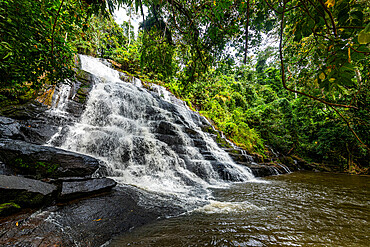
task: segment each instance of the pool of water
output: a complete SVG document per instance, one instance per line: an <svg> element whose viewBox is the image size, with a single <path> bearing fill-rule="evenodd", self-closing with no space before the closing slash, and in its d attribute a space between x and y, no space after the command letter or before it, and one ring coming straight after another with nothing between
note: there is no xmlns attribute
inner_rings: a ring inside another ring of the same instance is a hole
<svg viewBox="0 0 370 247"><path fill-rule="evenodd" d="M366 246L370 246L370 234L369 221L370 213L369 186L370 176L354 176L339 174L303 172L264 178L261 183L238 183L222 189L212 189L214 197L210 204L178 217L166 219L135 229L114 238L108 246Z"/></svg>

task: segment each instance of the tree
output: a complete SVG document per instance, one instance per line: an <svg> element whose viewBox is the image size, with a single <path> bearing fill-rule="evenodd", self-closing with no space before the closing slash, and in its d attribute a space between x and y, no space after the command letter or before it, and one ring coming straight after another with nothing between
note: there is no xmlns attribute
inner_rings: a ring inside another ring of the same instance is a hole
<svg viewBox="0 0 370 247"><path fill-rule="evenodd" d="M81 7L78 0L62 1L43 1L7 0L0 2L0 78L1 101L7 98L14 99L20 95L32 92L36 93L39 88L45 83L53 84L73 76L73 48L68 39L74 36L75 25L81 25Z"/></svg>

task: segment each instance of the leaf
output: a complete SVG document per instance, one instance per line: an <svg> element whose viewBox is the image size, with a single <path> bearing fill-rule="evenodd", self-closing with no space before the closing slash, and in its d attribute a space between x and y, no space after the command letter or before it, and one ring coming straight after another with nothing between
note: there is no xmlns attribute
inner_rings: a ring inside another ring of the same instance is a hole
<svg viewBox="0 0 370 247"><path fill-rule="evenodd" d="M319 78L322 80L324 80L326 76L325 75L323 72L319 75Z"/></svg>
<svg viewBox="0 0 370 247"><path fill-rule="evenodd" d="M360 32L358 36L358 40L359 44L365 44L370 43L370 33Z"/></svg>
<svg viewBox="0 0 370 247"><path fill-rule="evenodd" d="M334 6L335 4L335 0L327 0L325 3L325 5L329 8Z"/></svg>
<svg viewBox="0 0 370 247"><path fill-rule="evenodd" d="M365 44L370 43L370 22L365 28L365 29L360 32L358 38L358 42L361 44Z"/></svg>

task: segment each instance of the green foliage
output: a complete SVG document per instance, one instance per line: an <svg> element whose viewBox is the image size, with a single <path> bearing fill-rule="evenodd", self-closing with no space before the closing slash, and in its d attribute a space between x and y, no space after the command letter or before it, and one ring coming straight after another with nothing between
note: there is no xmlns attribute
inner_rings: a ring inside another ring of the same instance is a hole
<svg viewBox="0 0 370 247"><path fill-rule="evenodd" d="M173 59L175 50L173 46L169 43L166 40L161 34L157 28L153 28L143 33L141 50L140 55L140 64L143 71L147 73L154 73L157 79L163 80L167 78L171 78L174 72L176 64L175 64Z"/></svg>
<svg viewBox="0 0 370 247"><path fill-rule="evenodd" d="M8 203L4 203L0 204L0 216L5 216L9 215L14 212L18 211L21 207L17 204L13 202L6 202Z"/></svg>
<svg viewBox="0 0 370 247"><path fill-rule="evenodd" d="M232 1L228 0L206 1L111 0L27 1L3 0L0 4L0 99L1 103L25 101L35 96L42 85L55 83L73 75L73 53L77 52L114 60L114 66L145 81L163 84L177 96L185 100L192 109L197 108L233 141L251 152L263 153L266 143L284 154L295 154L320 162L336 163L343 170L351 170L356 166L368 167L370 139L369 88L370 49L368 39L370 24L370 3L364 0L260 1ZM114 22L106 7L112 12L114 4L118 4L143 14L143 6L147 6L148 14L141 24L142 31L136 39L129 21L120 27ZM263 33L275 36L281 30L281 62L276 48L258 48ZM248 44L256 54L255 58L248 57ZM42 163L35 165L43 169L50 166ZM248 63L240 65L243 56ZM277 63L283 63L284 69L277 67ZM282 19L283 29L279 30Z"/></svg>
<svg viewBox="0 0 370 247"><path fill-rule="evenodd" d="M262 152L264 149L263 141L255 130L249 127L245 115L245 109L247 109L247 104L244 93L249 91L244 90L244 85L241 83L236 81L233 77L220 74L216 71L214 71L207 74L194 84L189 85L186 90L181 86L181 82L173 80L165 85L169 88L173 90L182 98L187 102L191 101L193 106L196 106L201 113L215 124L219 130L223 131L226 136L232 141L242 147L251 152L256 151Z"/></svg>
<svg viewBox="0 0 370 247"><path fill-rule="evenodd" d="M69 1L69 4L59 1L43 1L7 0L0 3L0 83L1 96L16 97L25 93L30 89L38 90L44 83L54 84L67 78L73 74L73 49L70 43L66 41L67 35L73 33L73 25L79 21L78 9L73 6L79 1Z"/></svg>
<svg viewBox="0 0 370 247"><path fill-rule="evenodd" d="M0 211L2 211L4 209L11 207L18 208L19 210L20 206L15 203L11 202L10 203L6 203L0 204Z"/></svg>

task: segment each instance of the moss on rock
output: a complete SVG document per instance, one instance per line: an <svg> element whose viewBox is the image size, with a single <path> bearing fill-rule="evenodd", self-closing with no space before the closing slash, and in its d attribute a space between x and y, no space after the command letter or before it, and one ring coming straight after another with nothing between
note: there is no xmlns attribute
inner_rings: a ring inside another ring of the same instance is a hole
<svg viewBox="0 0 370 247"><path fill-rule="evenodd" d="M22 208L17 204L13 202L8 202L6 203L0 204L0 216L6 216L16 212Z"/></svg>
<svg viewBox="0 0 370 247"><path fill-rule="evenodd" d="M51 178L58 177L55 173L61 165L42 161L36 161L29 159L22 158L18 158L13 161L12 166L16 168L17 169L21 169L27 173L31 175L33 175L37 178L42 178L49 177Z"/></svg>

